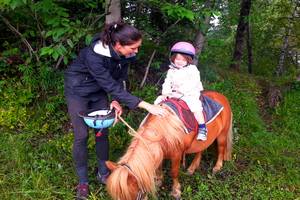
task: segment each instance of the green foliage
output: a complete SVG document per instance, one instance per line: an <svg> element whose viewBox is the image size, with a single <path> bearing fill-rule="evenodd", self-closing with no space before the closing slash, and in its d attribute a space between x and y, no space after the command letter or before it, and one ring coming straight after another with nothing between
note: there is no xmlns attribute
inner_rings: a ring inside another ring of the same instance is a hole
<svg viewBox="0 0 300 200"><path fill-rule="evenodd" d="M20 51L18 48L8 47L7 47L8 49L3 51L1 54L0 59L0 72L2 77L6 77L15 76L18 74L18 70L16 65L13 65L13 62L19 62L21 58L20 57ZM5 47L5 44L4 45Z"/></svg>
<svg viewBox="0 0 300 200"><path fill-rule="evenodd" d="M163 12L164 12L169 16L172 18L177 19L186 19L190 21L193 21L195 17L193 12L192 11L185 8L177 4L171 4L167 3L161 8Z"/></svg>
<svg viewBox="0 0 300 200"><path fill-rule="evenodd" d="M48 30L45 35L45 40L49 39L53 41L49 46L42 47L40 50L40 56L50 56L56 61L61 57L63 58L64 64L67 64L69 59L74 57L73 52L77 44L81 39L85 39L86 43L89 44L91 40L92 29L83 24L83 22L79 20L71 21L69 15L68 10L51 1L43 1L38 3L33 6L33 10L41 13L41 19L44 19L45 26Z"/></svg>
<svg viewBox="0 0 300 200"><path fill-rule="evenodd" d="M17 130L24 127L26 123L29 118L28 113L28 109L25 107L32 103L36 93L29 88L24 87L20 82L15 80L10 81L2 81L1 87L2 86L0 98L1 98L0 105L0 126L5 127L11 129L15 129Z"/></svg>
<svg viewBox="0 0 300 200"><path fill-rule="evenodd" d="M96 6L103 4L103 1L90 1L86 4L84 4L83 8L90 9L90 13L86 15L78 15L78 17L74 17L71 8L67 8L72 4L69 2L58 2L50 0L45 0L36 2L19 0L12 1L7 1L2 4L7 9L3 14L5 18L9 12L9 16L15 20L10 22L14 27L14 23L20 24L20 29L19 31L22 35L34 48L35 52L38 52L38 56L45 62L49 61L52 62L56 62L56 69L62 62L66 65L70 60L74 58L76 54L75 52L77 48L90 43L93 35L95 34L95 29L102 27L103 23L98 21L103 17L97 13L105 13L101 6ZM73 9L82 9L81 4L84 2L78 2L78 5L72 8ZM85 44L80 43L83 40Z"/></svg>
<svg viewBox="0 0 300 200"><path fill-rule="evenodd" d="M112 160L117 160L123 155L125 150L126 150L129 143L132 137L133 136L130 136L128 132L128 128L123 124L120 122L110 129L110 133L109 137L110 141L110 155ZM132 118L129 117L131 116L127 116L125 119L127 123L131 124L133 127L134 125L132 122Z"/></svg>
<svg viewBox="0 0 300 200"><path fill-rule="evenodd" d="M278 132L278 134L286 135L287 134L291 137L298 137L300 128L299 121L300 108L298 103L300 99L299 100L300 96L299 83L295 83L293 89L294 87L294 89L285 93L284 98L281 105L277 108L276 109L274 114L276 119L278 119L276 122L276 128L280 127L283 131L284 132Z"/></svg>
<svg viewBox="0 0 300 200"><path fill-rule="evenodd" d="M261 93L259 86L251 78L253 77L248 77L243 75L237 74L239 75L229 72L227 72L222 75L228 77L230 76L230 80L228 79L219 80L218 82L211 85L206 88L218 91L224 94L228 98L232 101L229 102L233 103L232 108L234 115L234 119L235 126L239 133L247 134L251 134L258 131L265 131L265 126L264 128L263 122L259 115L260 115L256 102L257 98Z"/></svg>
<svg viewBox="0 0 300 200"><path fill-rule="evenodd" d="M227 70L231 60L240 7L240 1L235 0L227 2L214 1L213 5L208 6L206 1L152 1L122 1L122 14L125 20L142 30L144 34L143 44L138 55L138 62L130 68L130 88L133 94L150 103L154 101L159 92L159 88L155 82L164 75L163 66L168 60L170 46L177 40L194 41L196 32L201 31L205 37L204 49L199 58L199 67L205 88L215 90L225 94L231 104L234 117L234 132L233 161L225 163L221 172L215 175L210 175L215 159L210 150L204 152L200 170L191 177L186 175L182 169L180 180L183 192L183 199L296 199L300 196L299 156L299 82L292 82L298 74L293 59L288 54L285 64L285 72L282 78L271 78L277 64L283 38L288 31L289 25L292 29L289 44L290 52L297 52L299 48L299 23L291 18L296 1L279 0L275 1L253 1L250 19L254 64L254 76L249 76L241 73L231 72ZM38 1L16 0L2 0L0 4L0 30L3 35L0 39L0 147L0 199L74 199L74 187L77 183L72 161L72 151L73 135L68 119L63 91L63 72L59 70L65 67L73 59L80 48L90 43L93 35L100 30L104 22L104 1L60 1L44 0ZM262 86L258 84L256 75L261 75L265 80L285 89L282 102L275 109L270 111L270 120L264 118L260 105L263 98ZM132 137L128 133L128 129L123 123L119 123L110 129L110 155L112 160L118 160L126 149ZM92 171L96 163L94 133L90 129L90 137L88 142L91 184L91 199L109 199L104 187L97 185ZM147 113L139 108L129 112L126 108L123 117L136 130ZM163 188L158 189L158 199L170 199L171 180L167 173ZM139 90L139 84L153 50L157 52L150 68L145 87ZM219 25L204 25L205 17L218 16ZM4 21L3 16L21 35L12 32ZM242 72L247 70L247 57L243 56ZM29 46L24 43L24 38L34 50L29 52ZM37 53L38 61L30 54Z"/></svg>
<svg viewBox="0 0 300 200"><path fill-rule="evenodd" d="M73 174L66 171L72 168L71 161L67 159L68 163L63 160L58 160L65 155L63 154L49 154L50 145L46 148L31 145L28 141L28 136L24 134L16 135L5 132L1 134L1 158L5 158L5 160L1 159L1 163L0 167L1 175L0 189L1 193L1 199L47 199L51 198L62 199L64 198L71 199L73 195L69 192L73 189L62 182L72 182L73 178L71 178ZM59 188L54 182L61 182L64 186ZM5 171L5 175L1 173Z"/></svg>
<svg viewBox="0 0 300 200"><path fill-rule="evenodd" d="M157 91L158 91L156 87L149 85L145 86L142 90L138 90L134 91L133 92L134 95L139 97L145 101L150 103L155 101L154 100L156 99L157 95Z"/></svg>
<svg viewBox="0 0 300 200"><path fill-rule="evenodd" d="M17 7L24 6L26 4L27 0L4 0L0 1L0 9L11 9L13 10L17 8Z"/></svg>

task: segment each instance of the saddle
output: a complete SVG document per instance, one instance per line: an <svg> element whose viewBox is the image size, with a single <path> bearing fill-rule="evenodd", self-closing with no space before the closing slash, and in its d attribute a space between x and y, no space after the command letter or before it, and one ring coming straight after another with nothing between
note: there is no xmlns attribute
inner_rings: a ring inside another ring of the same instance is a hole
<svg viewBox="0 0 300 200"><path fill-rule="evenodd" d="M186 132L188 133L192 131L198 132L198 123L194 116L194 115L190 110L187 104L183 100L175 98L169 98L162 102L162 103L168 106L176 113L179 118L184 124L186 128ZM220 113L223 109L223 106L209 97L204 95L201 95L200 99L202 103L205 122L207 124L208 124L214 120Z"/></svg>

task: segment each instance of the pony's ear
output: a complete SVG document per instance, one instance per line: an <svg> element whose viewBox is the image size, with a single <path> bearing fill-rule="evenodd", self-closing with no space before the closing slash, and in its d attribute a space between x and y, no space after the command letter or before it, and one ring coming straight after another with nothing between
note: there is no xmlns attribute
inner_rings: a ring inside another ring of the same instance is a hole
<svg viewBox="0 0 300 200"><path fill-rule="evenodd" d="M107 167L112 171L116 169L117 168L117 164L115 162L109 161L107 161L105 162Z"/></svg>

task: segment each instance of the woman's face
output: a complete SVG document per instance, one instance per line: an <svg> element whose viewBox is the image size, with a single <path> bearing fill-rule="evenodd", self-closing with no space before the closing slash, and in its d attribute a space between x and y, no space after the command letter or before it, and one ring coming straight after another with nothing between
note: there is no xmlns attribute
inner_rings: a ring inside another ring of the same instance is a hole
<svg viewBox="0 0 300 200"><path fill-rule="evenodd" d="M114 48L119 54L124 56L126 57L131 55L134 54L138 53L139 47L141 46L142 40L143 39L141 39L136 42L130 45L126 45L122 46L118 41L116 44L114 47Z"/></svg>
<svg viewBox="0 0 300 200"><path fill-rule="evenodd" d="M175 63L176 67L181 68L187 65L188 63L185 57L182 55L178 53L177 55L176 53L176 56L174 60L174 65Z"/></svg>

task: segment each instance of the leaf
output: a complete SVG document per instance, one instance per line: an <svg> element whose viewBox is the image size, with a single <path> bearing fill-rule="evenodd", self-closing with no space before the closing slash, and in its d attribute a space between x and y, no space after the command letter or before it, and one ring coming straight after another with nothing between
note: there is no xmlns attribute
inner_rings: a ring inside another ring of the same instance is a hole
<svg viewBox="0 0 300 200"><path fill-rule="evenodd" d="M191 21L195 20L194 19L194 15L191 11L187 11L185 14L185 17Z"/></svg>
<svg viewBox="0 0 300 200"><path fill-rule="evenodd" d="M68 63L68 57L66 56L65 55L63 61L66 66Z"/></svg>
<svg viewBox="0 0 300 200"><path fill-rule="evenodd" d="M195 17L195 14L190 10L184 7L177 4L173 5L168 3L162 7L162 11L166 13L169 16L173 18L180 19L188 19L189 21L193 21Z"/></svg>
<svg viewBox="0 0 300 200"><path fill-rule="evenodd" d="M55 59L53 60L57 60L59 56L59 53L56 51L54 51L52 55L52 57Z"/></svg>
<svg viewBox="0 0 300 200"><path fill-rule="evenodd" d="M51 47L44 47L40 49L40 56L47 55L51 55L53 52L53 47L49 46Z"/></svg>
<svg viewBox="0 0 300 200"><path fill-rule="evenodd" d="M92 37L89 33L85 38L85 44L88 45L90 44L92 40Z"/></svg>
<svg viewBox="0 0 300 200"><path fill-rule="evenodd" d="M74 44L71 39L67 39L67 43L72 49L74 46Z"/></svg>
<svg viewBox="0 0 300 200"><path fill-rule="evenodd" d="M46 37L52 36L53 32L51 31L49 31L46 33Z"/></svg>
<svg viewBox="0 0 300 200"><path fill-rule="evenodd" d="M58 28L54 30L53 31L53 37L54 41L59 41L61 36L65 34L68 30L69 29L63 28Z"/></svg>
<svg viewBox="0 0 300 200"><path fill-rule="evenodd" d="M25 4L24 3L22 0L12 0L9 4L10 6L13 10L18 7Z"/></svg>

